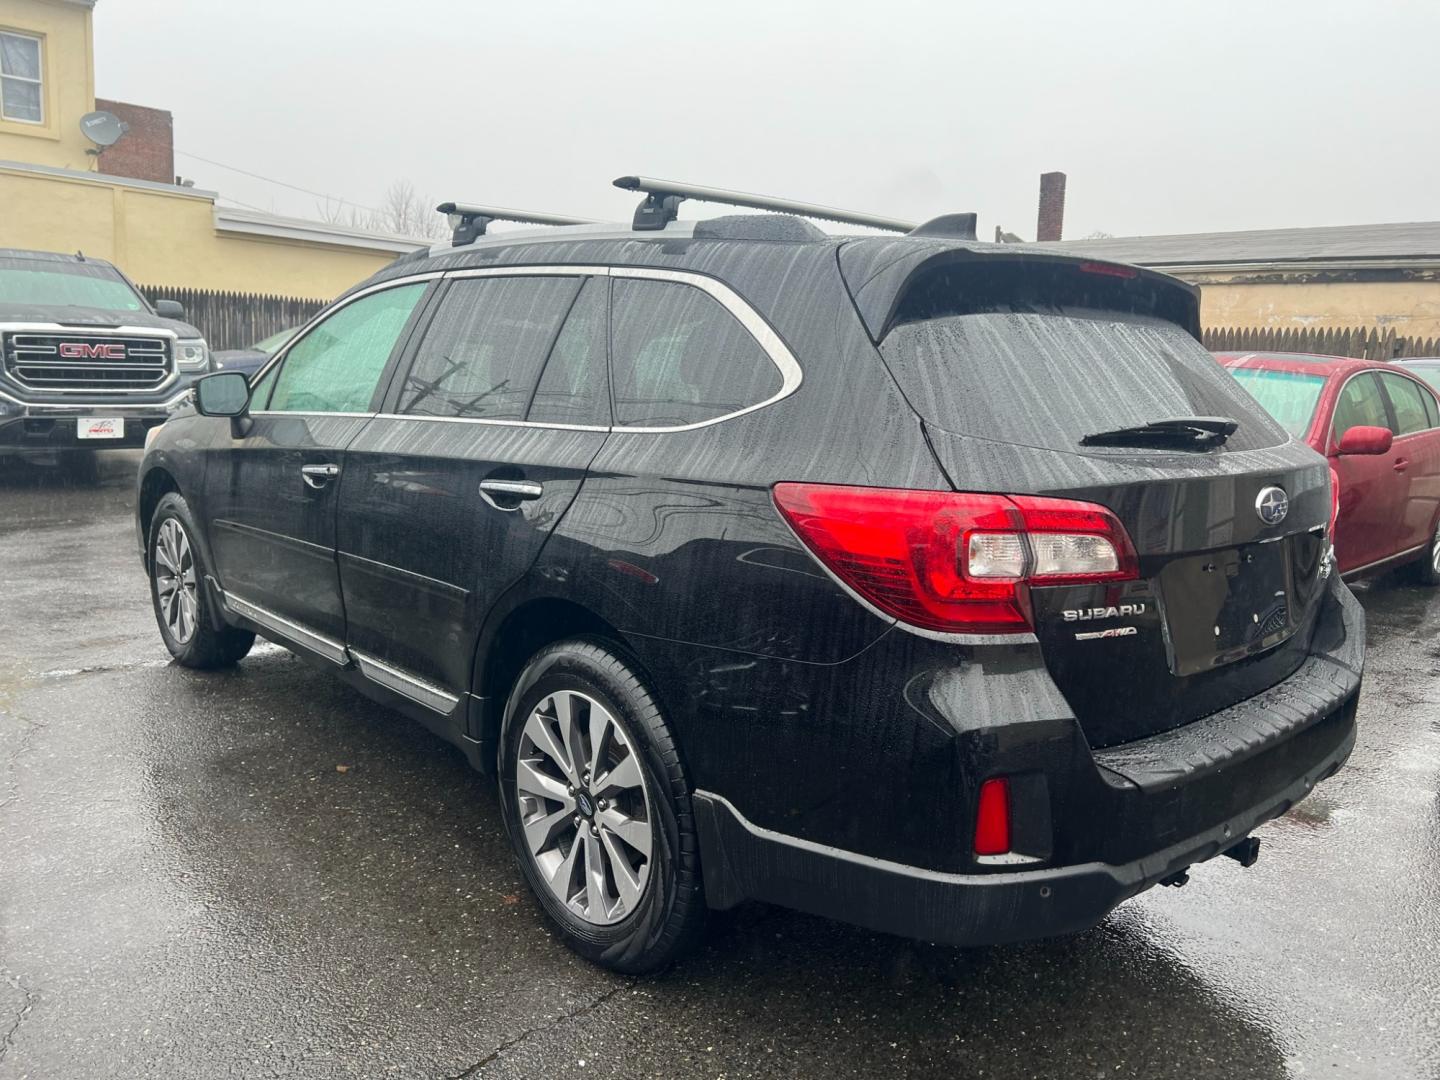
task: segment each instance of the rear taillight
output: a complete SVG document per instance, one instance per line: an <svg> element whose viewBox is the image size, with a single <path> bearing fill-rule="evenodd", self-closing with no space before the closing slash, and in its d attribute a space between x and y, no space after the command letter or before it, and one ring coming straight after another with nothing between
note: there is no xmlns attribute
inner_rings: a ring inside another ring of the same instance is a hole
<svg viewBox="0 0 1440 1080"><path fill-rule="evenodd" d="M1020 633L1030 630L1028 588L1032 585L1088 584L1137 578L1136 554L1122 526L1108 509L1094 504L1054 498L787 483L774 487L776 507L806 545L844 584L883 612L918 628L947 633Z"/></svg>
<svg viewBox="0 0 1440 1080"><path fill-rule="evenodd" d="M1006 854L1011 850L1010 831L1010 797L1008 780L1002 776L984 780L979 793L974 838L974 853L981 856Z"/></svg>

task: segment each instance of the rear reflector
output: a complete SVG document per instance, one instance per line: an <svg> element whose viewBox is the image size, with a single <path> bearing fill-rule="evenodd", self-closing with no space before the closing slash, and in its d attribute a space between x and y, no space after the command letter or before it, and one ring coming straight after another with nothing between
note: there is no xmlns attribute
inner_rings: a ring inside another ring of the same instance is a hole
<svg viewBox="0 0 1440 1080"><path fill-rule="evenodd" d="M1087 584L1130 580L1139 576L1135 554L1126 532L1109 509L1093 504L1056 498L787 483L780 483L772 492L777 508L805 545L839 580L875 608L912 626L944 633L1018 634L1030 630L1028 587L1035 585Z"/></svg>
<svg viewBox="0 0 1440 1080"><path fill-rule="evenodd" d="M1010 803L1008 779L1003 777L987 779L981 786L978 801L974 840L974 853L981 856L1007 854L1010 850Z"/></svg>

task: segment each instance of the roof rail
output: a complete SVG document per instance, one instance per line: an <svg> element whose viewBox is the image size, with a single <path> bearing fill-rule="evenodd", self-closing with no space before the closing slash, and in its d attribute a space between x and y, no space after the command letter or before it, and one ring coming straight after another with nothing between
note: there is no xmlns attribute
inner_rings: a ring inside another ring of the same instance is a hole
<svg viewBox="0 0 1440 1080"><path fill-rule="evenodd" d="M907 233L917 227L914 222L848 211L824 206L723 189L678 183L640 176L621 176L612 183L618 188L645 193L646 197L636 211L633 224L634 230L658 230L676 219L680 202L688 199L791 214L803 217L856 225L892 232Z"/></svg>
<svg viewBox="0 0 1440 1080"><path fill-rule="evenodd" d="M462 246L474 242L479 236L484 235L489 224L496 221L555 226L564 226L600 224L597 220L565 216L540 212L523 211L490 206L446 202L437 206L436 210L447 215L452 229L452 246Z"/></svg>

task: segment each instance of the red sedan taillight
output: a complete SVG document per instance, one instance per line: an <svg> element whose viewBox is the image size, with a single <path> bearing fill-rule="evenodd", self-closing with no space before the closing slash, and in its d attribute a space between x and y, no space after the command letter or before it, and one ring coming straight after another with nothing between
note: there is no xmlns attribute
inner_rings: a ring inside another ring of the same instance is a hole
<svg viewBox="0 0 1440 1080"><path fill-rule="evenodd" d="M778 509L808 548L845 584L877 609L919 628L948 633L1018 633L1030 630L1028 586L1128 581L1139 576L1134 548L1120 523L1106 507L1074 500L1018 495L980 494L791 483L780 483L772 492Z"/></svg>

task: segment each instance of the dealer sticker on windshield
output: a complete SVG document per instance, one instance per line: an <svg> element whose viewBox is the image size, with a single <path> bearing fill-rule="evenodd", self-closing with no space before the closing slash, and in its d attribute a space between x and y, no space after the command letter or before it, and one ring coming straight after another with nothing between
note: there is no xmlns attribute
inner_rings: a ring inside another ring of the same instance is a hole
<svg viewBox="0 0 1440 1080"><path fill-rule="evenodd" d="M124 437L124 418L104 418L96 417L94 418L80 418L77 422L77 438L82 439L120 439Z"/></svg>

